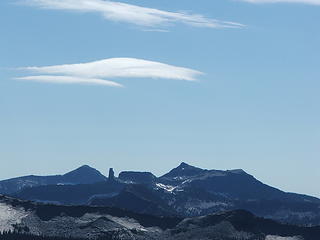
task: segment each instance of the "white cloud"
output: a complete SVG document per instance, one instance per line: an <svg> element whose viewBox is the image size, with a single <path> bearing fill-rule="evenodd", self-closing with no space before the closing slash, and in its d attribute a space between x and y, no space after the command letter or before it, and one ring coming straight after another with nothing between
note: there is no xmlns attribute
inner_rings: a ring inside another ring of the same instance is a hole
<svg viewBox="0 0 320 240"><path fill-rule="evenodd" d="M196 77L204 73L188 68L174 66L158 62L151 61L133 58L112 58L93 62L74 64L70 64L49 66L37 67L39 66L18 68L21 70L39 74L39 76L34 76L20 77L21 80L27 80L57 83L85 83L100 84L112 86L122 86L116 82L104 80L106 78L110 79L121 78L149 78L170 79L190 81L196 81Z"/></svg>
<svg viewBox="0 0 320 240"><path fill-rule="evenodd" d="M320 0L240 0L243 1L251 3L298 3L307 4L316 5L320 5Z"/></svg>
<svg viewBox="0 0 320 240"><path fill-rule="evenodd" d="M91 78L86 78L67 76L56 76L44 75L40 75L38 76L34 76L20 77L14 78L18 80L23 80L41 82L53 83L68 84L83 84L98 85L102 85L116 87L123 87L121 84L111 81L99 79Z"/></svg>
<svg viewBox="0 0 320 240"><path fill-rule="evenodd" d="M183 23L189 25L200 27L217 28L240 28L245 26L241 24L227 21L221 21L205 17L202 15L194 14L190 14L182 12L172 12L138 6L129 4L107 0L106 1L100 0L23 0L24 4L47 9L66 10L81 12L93 12L102 14L104 18L112 21L129 23L146 27L157 27L175 23Z"/></svg>

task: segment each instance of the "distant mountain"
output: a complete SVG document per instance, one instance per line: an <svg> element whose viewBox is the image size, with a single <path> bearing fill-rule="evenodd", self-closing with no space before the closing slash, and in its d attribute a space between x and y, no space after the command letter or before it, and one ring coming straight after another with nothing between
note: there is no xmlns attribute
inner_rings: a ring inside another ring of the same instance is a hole
<svg viewBox="0 0 320 240"><path fill-rule="evenodd" d="M178 213L187 216L198 216L226 210L243 209L250 211L259 216L275 219L284 222L299 224L305 224L320 225L320 199L300 194L287 193L262 183L241 169L225 171L200 169L183 163L176 168L158 179L157 187L164 189L167 194L162 195Z"/></svg>
<svg viewBox="0 0 320 240"><path fill-rule="evenodd" d="M79 184L88 184L93 183L106 181L108 179L97 170L87 165L84 165L74 170L63 175L62 174L62 179L64 183Z"/></svg>
<svg viewBox="0 0 320 240"><path fill-rule="evenodd" d="M273 219L285 223L304 225L320 225L320 199L309 196L285 192L262 183L251 175L240 169L226 171L201 169L182 162L180 165L161 177L157 177L148 172L121 172L117 178L98 183L71 185L44 185L25 188L10 195L23 199L60 204L83 204L124 208L139 213L161 216L169 216L192 217L211 214L217 212L243 209L249 211L258 216Z"/></svg>
<svg viewBox="0 0 320 240"><path fill-rule="evenodd" d="M106 177L102 175L99 171L86 165L63 175L45 176L35 176L33 175L15 178L10 179L2 181L0 181L0 194L11 194L19 191L26 188L39 186L50 185L65 185L70 184L68 185L83 184L89 184L99 182L106 181Z"/></svg>
<svg viewBox="0 0 320 240"><path fill-rule="evenodd" d="M42 236L40 240L45 240L46 237L58 237L78 239L132 240L237 240L319 240L320 232L320 227L302 227L280 224L274 221L257 217L246 211L240 210L228 212L223 212L200 217L188 218L183 219L175 217L159 217L143 214L139 214L117 208L103 207L75 206L61 206L41 204L0 196L0 232L15 231L21 234L29 234L31 240L33 235ZM27 240L26 235L20 235L17 239ZM7 240L11 239L6 234L3 239Z"/></svg>

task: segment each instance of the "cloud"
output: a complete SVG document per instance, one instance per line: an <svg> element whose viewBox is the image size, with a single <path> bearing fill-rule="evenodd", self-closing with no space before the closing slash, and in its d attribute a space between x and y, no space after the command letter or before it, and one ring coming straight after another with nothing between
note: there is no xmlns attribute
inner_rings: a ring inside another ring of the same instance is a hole
<svg viewBox="0 0 320 240"><path fill-rule="evenodd" d="M111 58L98 61L84 63L59 65L38 67L38 66L18 68L21 70L38 74L38 76L34 75L17 78L21 80L37 81L55 83L87 83L121 87L122 85L112 81L104 80L106 78L110 79L123 78L144 78L165 79L169 79L191 81L196 81L197 76L202 75L203 73L192 69L174 66L158 62L151 61L133 58Z"/></svg>
<svg viewBox="0 0 320 240"><path fill-rule="evenodd" d="M243 1L251 3L258 3L256 4L261 3L298 3L307 4L316 5L320 5L320 0L240 0Z"/></svg>
<svg viewBox="0 0 320 240"><path fill-rule="evenodd" d="M23 0L24 4L46 9L65 10L81 12L90 12L102 14L105 19L117 22L123 22L151 28L155 27L164 26L175 23L181 23L197 27L218 28L240 28L245 26L235 22L223 21L207 18L202 15L196 14L190 14L182 12L172 12L160 10L152 8L143 7L120 2L99 0Z"/></svg>
<svg viewBox="0 0 320 240"><path fill-rule="evenodd" d="M123 87L121 84L111 81L99 79L91 78L86 78L67 76L56 76L44 75L40 75L38 76L34 76L20 77L14 78L18 80L23 80L41 82L55 83L66 84L83 84L98 85L102 85L116 87Z"/></svg>

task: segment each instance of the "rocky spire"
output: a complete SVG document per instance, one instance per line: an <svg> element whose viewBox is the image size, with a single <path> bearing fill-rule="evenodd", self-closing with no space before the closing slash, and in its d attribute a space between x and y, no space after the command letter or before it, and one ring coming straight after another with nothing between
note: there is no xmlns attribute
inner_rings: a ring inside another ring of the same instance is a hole
<svg viewBox="0 0 320 240"><path fill-rule="evenodd" d="M108 177L109 181L114 181L114 172L113 168L110 168L109 171L109 176Z"/></svg>

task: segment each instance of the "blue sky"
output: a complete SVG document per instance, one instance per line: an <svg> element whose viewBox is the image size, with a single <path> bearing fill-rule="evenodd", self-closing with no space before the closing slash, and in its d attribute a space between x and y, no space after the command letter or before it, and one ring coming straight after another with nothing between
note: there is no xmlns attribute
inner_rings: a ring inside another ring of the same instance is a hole
<svg viewBox="0 0 320 240"><path fill-rule="evenodd" d="M84 164L89 164L106 174L109 167L114 167L116 171L125 170L147 170L160 175L184 161L197 166L212 169L229 169L242 168L264 182L284 190L320 196L317 184L320 180L320 141L319 80L320 4L318 0L304 1L312 4L296 3L254 3L232 0L192 0L128 0L121 3L174 13L170 18L165 18L166 24L140 18L142 13L130 15L133 19L113 13L106 16L96 10L48 9L41 7L55 0L34 0L32 5L13 0L1 0L0 5L0 139L1 179L28 174L47 174L62 173ZM98 77L95 70L82 74L69 68L71 64L85 63L117 58L141 59L155 63L155 68L143 76L133 77L129 74L118 75L126 72L127 66L112 75L109 68L103 65L104 74ZM80 77L88 81L99 78L120 84L125 87L82 84L77 82ZM51 75L51 82L20 80L14 78ZM55 83L53 78L58 76L77 78L74 84ZM40 67L57 65L60 74L50 72ZM194 74L194 81L186 80L194 69L205 74ZM16 68L38 66L38 72ZM61 71L61 64L68 64L68 73ZM176 70L184 69L178 77ZM167 15L161 12L160 19ZM216 22L220 27L211 26Z"/></svg>

